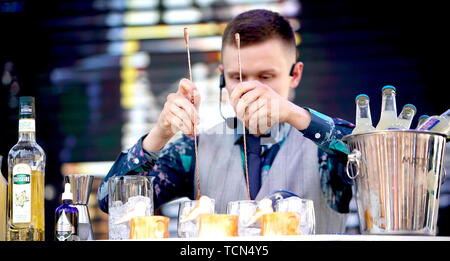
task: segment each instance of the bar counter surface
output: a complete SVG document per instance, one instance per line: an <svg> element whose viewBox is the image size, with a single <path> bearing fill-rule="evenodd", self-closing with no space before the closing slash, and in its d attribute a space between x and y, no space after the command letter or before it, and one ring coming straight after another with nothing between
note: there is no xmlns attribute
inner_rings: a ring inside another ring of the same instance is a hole
<svg viewBox="0 0 450 261"><path fill-rule="evenodd" d="M410 235L359 235L337 234L325 234L321 235L311 235L289 236L270 236L228 237L213 238L205 237L181 238L148 239L132 240L96 240L99 241L251 241L255 242L274 241L450 241L450 237L442 236L432 236Z"/></svg>

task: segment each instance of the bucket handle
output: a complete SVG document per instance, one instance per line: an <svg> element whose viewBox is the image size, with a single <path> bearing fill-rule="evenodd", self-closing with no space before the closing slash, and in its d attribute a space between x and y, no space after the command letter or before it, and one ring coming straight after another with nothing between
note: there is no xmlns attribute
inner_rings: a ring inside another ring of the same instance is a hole
<svg viewBox="0 0 450 261"><path fill-rule="evenodd" d="M346 166L346 173L349 178L353 180L357 178L359 176L360 172L359 173L360 167L361 152L356 149L354 149L348 156L348 158ZM354 175L352 175L353 173L354 172L349 170L354 168L349 167L356 164L356 174Z"/></svg>

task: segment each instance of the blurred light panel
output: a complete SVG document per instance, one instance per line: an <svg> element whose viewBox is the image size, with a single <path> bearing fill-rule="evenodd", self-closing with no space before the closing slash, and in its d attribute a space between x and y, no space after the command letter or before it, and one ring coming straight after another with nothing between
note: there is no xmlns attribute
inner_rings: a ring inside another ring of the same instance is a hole
<svg viewBox="0 0 450 261"><path fill-rule="evenodd" d="M123 15L122 13L114 12L116 13L111 13L106 16L105 19L105 25L112 27L118 26L122 26L123 24Z"/></svg>
<svg viewBox="0 0 450 261"><path fill-rule="evenodd" d="M125 4L127 8L132 9L152 9L157 7L159 3L159 0L124 0L126 4Z"/></svg>
<svg viewBox="0 0 450 261"><path fill-rule="evenodd" d="M266 3L279 2L276 0L225 0L225 2L231 5L244 4L253 4L257 3L258 4Z"/></svg>
<svg viewBox="0 0 450 261"><path fill-rule="evenodd" d="M114 162L112 161L106 161L102 162L98 161L96 162L80 162L66 163L62 164L61 171L63 175L78 174L92 175L98 177L102 177L106 176L106 175L112 166Z"/></svg>
<svg viewBox="0 0 450 261"><path fill-rule="evenodd" d="M160 17L159 12L155 11L135 11L131 12L126 12L124 16L124 20L123 21L125 25L150 25L157 24L159 21Z"/></svg>
<svg viewBox="0 0 450 261"><path fill-rule="evenodd" d="M165 38L183 38L183 30L185 27L189 27L189 33L191 37L200 36L205 36L218 35L222 33L220 24L212 23L203 23L205 24L182 25L167 25L145 26L130 27L120 28L113 28L108 31L107 36L108 39L113 41L118 40L160 39Z"/></svg>
<svg viewBox="0 0 450 261"><path fill-rule="evenodd" d="M169 24L173 24L192 23L197 23L201 21L202 15L202 14L199 9L194 8L191 8L187 9L171 10L164 12L163 17L163 22Z"/></svg>
<svg viewBox="0 0 450 261"><path fill-rule="evenodd" d="M123 26L149 25L153 25L158 23L160 18L159 12L155 11L132 11L123 13L116 12L106 15L105 20L105 24L110 27Z"/></svg>
<svg viewBox="0 0 450 261"><path fill-rule="evenodd" d="M228 12L223 12L223 14L227 14L227 17L223 17L221 18L229 20L243 12L248 11L254 9L265 9L280 13L287 17L296 16L300 10L300 2L293 0L285 1L281 2L275 1L268 1L267 3L263 3L263 1L247 1L250 3L246 4L236 5L232 5L226 8Z"/></svg>
<svg viewBox="0 0 450 261"><path fill-rule="evenodd" d="M211 6L214 2L217 2L214 0L195 0L195 2L198 6L203 7L207 7Z"/></svg>
<svg viewBox="0 0 450 261"><path fill-rule="evenodd" d="M138 41L116 41L118 42L113 42L108 45L107 49L108 53L113 54L130 54L138 51L140 45Z"/></svg>
<svg viewBox="0 0 450 261"><path fill-rule="evenodd" d="M191 0L161 0L164 7L168 9L175 8L184 8L189 7L191 6L193 1Z"/></svg>
<svg viewBox="0 0 450 261"><path fill-rule="evenodd" d="M143 69L148 67L150 63L150 57L147 53L141 52L140 52L127 56L123 56L121 59L121 66L123 67L142 68L144 68Z"/></svg>
<svg viewBox="0 0 450 261"><path fill-rule="evenodd" d="M160 0L97 0L93 3L93 7L98 10L113 10L120 11L138 9L153 9L157 7L158 7L159 1Z"/></svg>

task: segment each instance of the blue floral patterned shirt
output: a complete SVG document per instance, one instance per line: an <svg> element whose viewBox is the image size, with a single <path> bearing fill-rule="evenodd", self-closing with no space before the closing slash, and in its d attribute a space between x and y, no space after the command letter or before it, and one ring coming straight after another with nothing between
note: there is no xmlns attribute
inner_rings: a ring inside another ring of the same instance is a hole
<svg viewBox="0 0 450 261"><path fill-rule="evenodd" d="M143 137L130 149L121 153L100 185L97 196L100 207L104 212L108 212L108 199L107 182L112 176L137 175L154 176L154 199L156 208L169 201L181 197L194 198L194 182L195 162L194 139L183 135L181 138L171 143L158 153L145 151L142 146ZM349 203L352 197L352 182L345 174L345 166L347 159L348 149L341 139L345 135L350 134L355 125L351 123L338 118L331 118L311 109L307 108L311 115L311 122L308 128L302 131L305 137L310 139L319 146L318 154L319 170L321 177L321 189L330 207L340 213L349 213ZM262 162L261 176L263 180L271 166L279 150L285 141L290 126L285 124L274 140L267 142L261 142L262 146L261 150ZM242 145L242 134L237 134L234 143Z"/></svg>

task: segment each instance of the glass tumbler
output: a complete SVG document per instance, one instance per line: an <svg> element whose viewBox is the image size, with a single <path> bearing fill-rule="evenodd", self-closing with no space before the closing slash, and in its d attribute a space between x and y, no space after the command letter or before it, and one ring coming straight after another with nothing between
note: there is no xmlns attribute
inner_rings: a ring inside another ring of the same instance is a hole
<svg viewBox="0 0 450 261"><path fill-rule="evenodd" d="M113 177L108 181L109 202L108 200L109 210L109 240L122 240L130 238L130 220L135 217L142 216L149 216L153 215L153 184L152 186L153 177L145 176L129 175L131 176Z"/></svg>
<svg viewBox="0 0 450 261"><path fill-rule="evenodd" d="M315 234L315 218L314 205L312 200L297 198L299 197L291 197L279 200L278 200L275 206L275 212L297 212L300 216L300 226L301 234L306 235L311 235Z"/></svg>
<svg viewBox="0 0 450 261"><path fill-rule="evenodd" d="M206 208L202 209L198 208L199 200L192 200L181 202L179 206L177 230L178 237L183 238L198 237L199 226L198 222L198 218L200 214L214 214L215 210L215 200L211 198L212 204Z"/></svg>
<svg viewBox="0 0 450 261"><path fill-rule="evenodd" d="M235 215L239 217L238 226L238 236L259 236L261 232L261 222L258 220L254 220L252 219L257 210L258 206L257 201L253 200L242 200L238 201L232 201L227 204L227 214Z"/></svg>

